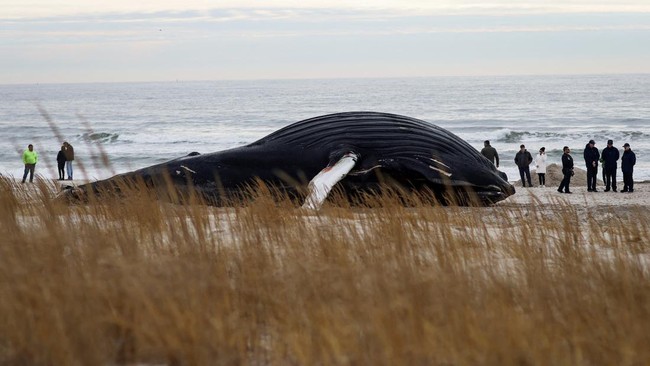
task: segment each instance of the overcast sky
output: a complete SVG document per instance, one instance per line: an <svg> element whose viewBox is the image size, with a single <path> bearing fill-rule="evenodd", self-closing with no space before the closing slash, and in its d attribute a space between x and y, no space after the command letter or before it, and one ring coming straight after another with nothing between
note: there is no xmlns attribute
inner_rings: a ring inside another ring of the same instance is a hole
<svg viewBox="0 0 650 366"><path fill-rule="evenodd" d="M594 1L571 0L552 2L533 0L489 1L450 0L296 1L118 0L104 1L0 0L0 84L18 83L304 78L357 77L392 77L473 75L620 73L650 73L650 0Z"/></svg>

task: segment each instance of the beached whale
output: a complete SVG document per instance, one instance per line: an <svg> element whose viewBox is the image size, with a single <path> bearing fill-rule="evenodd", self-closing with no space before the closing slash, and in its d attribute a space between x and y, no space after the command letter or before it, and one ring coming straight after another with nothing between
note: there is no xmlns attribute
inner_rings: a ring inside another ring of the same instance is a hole
<svg viewBox="0 0 650 366"><path fill-rule="evenodd" d="M246 146L205 154L193 153L170 161L80 186L67 188L61 193L64 198L72 201L85 200L90 195L98 197L123 191L124 187L137 181L160 193L157 198L171 198L175 200L195 194L209 204L224 205L239 201L251 187L261 183L294 198L306 208L318 209L335 188L348 197L357 198L362 194L376 194L386 191L407 193L427 192L438 201L447 204L489 204L502 200L515 193L504 172L499 171L471 145L447 130L424 121L400 115L372 112L349 112L326 115L296 122Z"/></svg>

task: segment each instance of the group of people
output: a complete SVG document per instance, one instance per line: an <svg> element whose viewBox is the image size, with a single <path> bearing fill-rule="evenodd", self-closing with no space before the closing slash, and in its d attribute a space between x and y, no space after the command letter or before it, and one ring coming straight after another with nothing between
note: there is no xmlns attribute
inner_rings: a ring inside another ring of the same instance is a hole
<svg viewBox="0 0 650 366"><path fill-rule="evenodd" d="M636 156L628 143L623 144L624 151L622 157L617 148L613 146L613 140L608 140L606 148L600 153L595 146L595 141L591 139L584 149L584 157L587 173L587 192L599 192L596 188L597 174L599 162L603 167L603 180L605 184L605 192L612 191L617 192L616 174L617 170L617 163L620 157L623 176L623 193L630 193L634 191L633 168L636 162ZM545 177L547 161L545 147L540 148L539 152L535 159L522 143L514 159L515 163L518 167L523 187L532 186L530 166L535 160L540 187L545 187L546 181ZM574 163L568 146L563 146L562 167L563 179L557 190L561 193L572 193L569 188L571 178L574 174ZM499 168L499 158L496 149L490 145L490 141L486 140L480 153Z"/></svg>
<svg viewBox="0 0 650 366"><path fill-rule="evenodd" d="M612 191L617 192L616 174L617 170L617 163L620 157L621 163L621 170L623 174L623 188L622 193L631 193L634 191L633 172L633 168L636 163L636 156L628 142L623 145L624 151L622 157L617 148L613 146L613 140L609 139L607 143L607 147L603 149L602 155L595 146L595 140L590 140L585 147L583 154L587 171L587 180L588 192L598 192L596 187L598 168L600 162L603 166L603 178L605 185L605 192ZM570 173L565 171L564 156L570 156L570 150L565 145L563 159L563 172L566 182L566 188L564 188L564 193L571 193L568 188L571 176L573 175L573 163L567 164L567 170L570 164ZM558 192L562 192L563 186L558 187Z"/></svg>
<svg viewBox="0 0 650 366"><path fill-rule="evenodd" d="M58 180L65 180L65 173L67 172L67 180L73 180L73 168L72 163L74 160L74 149L72 145L65 141L62 145L60 150L57 155L58 175L59 175ZM29 183L33 182L36 163L38 162L38 155L34 149L33 145L29 144L27 149L23 152L22 159L24 166L24 174L22 179L22 183L25 183L29 174Z"/></svg>

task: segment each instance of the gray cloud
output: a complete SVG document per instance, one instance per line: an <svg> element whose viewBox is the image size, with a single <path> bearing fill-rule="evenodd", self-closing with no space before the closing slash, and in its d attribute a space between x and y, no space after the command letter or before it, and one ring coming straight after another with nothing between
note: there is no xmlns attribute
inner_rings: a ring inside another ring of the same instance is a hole
<svg viewBox="0 0 650 366"><path fill-rule="evenodd" d="M469 15L447 16L405 16L376 11L361 12L348 10L316 9L215 9L206 11L161 12L124 14L118 13L88 16L72 16L41 18L17 21L11 20L0 20L0 40L9 43L19 43L52 42L56 43L97 42L109 42L139 40L183 40L202 39L219 36L238 37L293 37L323 35L355 35L382 36L391 34L446 33L473 32L534 32L647 30L650 23L650 13L588 14L556 14L508 16L487 16Z"/></svg>

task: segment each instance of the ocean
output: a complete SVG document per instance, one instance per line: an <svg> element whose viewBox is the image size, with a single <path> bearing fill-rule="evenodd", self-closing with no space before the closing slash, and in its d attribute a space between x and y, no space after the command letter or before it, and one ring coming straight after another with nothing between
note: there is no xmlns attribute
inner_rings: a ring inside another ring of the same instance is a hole
<svg viewBox="0 0 650 366"><path fill-rule="evenodd" d="M650 74L624 75L453 77L362 79L218 81L178 81L174 82L0 85L0 174L22 178L21 154L28 144L33 143L40 159L35 172L49 178L57 178L56 155L64 139L75 147L75 178L98 179L173 159L195 151L202 153L212 152L248 144L288 124L319 115L347 111L379 111L405 115L425 120L450 130L480 151L484 140L491 140L501 159L501 168L513 182L519 178L513 158L522 143L534 156L542 145L546 148L549 163L560 163L563 145L571 147L577 167L584 167L582 152L589 139L594 139L600 151L610 138L621 153L624 142L630 143L637 156L634 179L638 181L650 180ZM110 163L107 167L100 159L100 151L104 151Z"/></svg>

